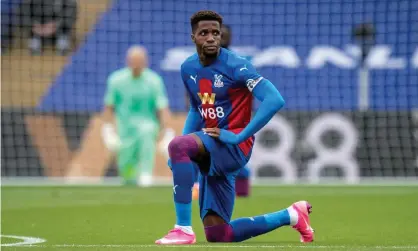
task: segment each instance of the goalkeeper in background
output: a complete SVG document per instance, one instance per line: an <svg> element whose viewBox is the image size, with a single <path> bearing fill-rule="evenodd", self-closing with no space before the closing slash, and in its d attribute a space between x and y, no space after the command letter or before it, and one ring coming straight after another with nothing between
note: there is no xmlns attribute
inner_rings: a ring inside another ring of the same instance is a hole
<svg viewBox="0 0 418 251"><path fill-rule="evenodd" d="M165 153L168 144L174 137L174 131L166 126L170 113L164 84L162 78L155 72L148 68L147 52L142 46L133 46L127 51L126 61L127 67L117 70L109 75L107 82L107 88L104 99L105 109L104 107L103 118L105 122L102 128L102 136L104 143L109 150L116 153L118 170L119 174L123 179L125 184L137 184L141 186L148 186L153 184L152 177L158 138L161 138L159 149ZM116 121L116 129L114 126L114 121Z"/></svg>

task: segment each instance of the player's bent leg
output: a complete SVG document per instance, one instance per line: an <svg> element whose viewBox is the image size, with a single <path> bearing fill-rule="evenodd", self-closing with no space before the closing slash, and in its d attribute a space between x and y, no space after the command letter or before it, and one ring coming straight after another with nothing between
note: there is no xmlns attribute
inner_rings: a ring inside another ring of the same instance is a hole
<svg viewBox="0 0 418 251"><path fill-rule="evenodd" d="M243 168L242 167L236 178L235 184L236 196L239 197L248 197L250 193L250 170L247 164Z"/></svg>
<svg viewBox="0 0 418 251"><path fill-rule="evenodd" d="M310 205L306 202L298 202L282 210L258 216L242 218L230 221L234 206L235 192L234 180L239 170L232 168L241 164L235 160L241 156L233 156L234 150L225 145L216 145L216 143L208 140L205 144L207 144L210 151L210 167L209 172L205 172L203 165L207 161L198 162L201 169L199 206L205 229L206 239L210 242L239 242L267 233L283 226L292 226L301 233L304 241L311 241L313 238L312 231L307 231L309 225L309 217Z"/></svg>
<svg viewBox="0 0 418 251"><path fill-rule="evenodd" d="M209 226L205 226L205 231L206 237L209 242L239 242L267 233L280 227L286 225L290 225L290 218L289 214L286 209L280 211L260 216L241 218L234 220L230 222L216 225Z"/></svg>
<svg viewBox="0 0 418 251"><path fill-rule="evenodd" d="M230 224L226 223L222 218L215 213L211 211L203 220L203 222L205 233L206 238L208 242L233 242L233 230Z"/></svg>
<svg viewBox="0 0 418 251"><path fill-rule="evenodd" d="M250 186L251 188L250 179L250 168L246 164L240 171L236 177L235 184L236 197L248 197L250 193ZM193 200L197 200L199 196L199 185L197 181L193 186L193 190L192 194Z"/></svg>
<svg viewBox="0 0 418 251"><path fill-rule="evenodd" d="M280 211L275 212L258 216L237 219L227 223L219 216L210 215L203 220L207 242L240 242L267 233L283 226L290 225L300 233L300 238L301 242L313 242L313 230L310 225L309 214L311 211L311 205L305 201L300 201L293 204L289 207Z"/></svg>
<svg viewBox="0 0 418 251"><path fill-rule="evenodd" d="M192 194L192 187L195 181L195 169L191 159L197 157L203 148L201 141L198 141L193 135L188 135L184 136L179 136L173 139L168 146L169 154L173 176L173 181L174 185L173 190L176 218L176 224L174 229L169 232L166 236L156 241L156 244L167 245L173 245L192 244L196 242L196 238L191 226Z"/></svg>

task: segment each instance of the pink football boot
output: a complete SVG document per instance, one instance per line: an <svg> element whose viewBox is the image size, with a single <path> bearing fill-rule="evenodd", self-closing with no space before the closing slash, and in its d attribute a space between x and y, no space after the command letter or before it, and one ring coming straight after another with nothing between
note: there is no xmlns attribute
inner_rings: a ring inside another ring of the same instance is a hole
<svg viewBox="0 0 418 251"><path fill-rule="evenodd" d="M312 242L314 238L314 231L310 225L310 222L309 215L312 211L312 206L306 201L299 201L292 204L292 208L296 211L298 215L298 219L297 223L292 227L295 229L300 233L300 241L303 242Z"/></svg>
<svg viewBox="0 0 418 251"><path fill-rule="evenodd" d="M173 230L169 231L169 233L164 237L160 239L155 241L156 244L163 245L183 245L194 244L196 241L196 237L194 233L193 234L189 234L184 232L180 229L178 228L174 228Z"/></svg>

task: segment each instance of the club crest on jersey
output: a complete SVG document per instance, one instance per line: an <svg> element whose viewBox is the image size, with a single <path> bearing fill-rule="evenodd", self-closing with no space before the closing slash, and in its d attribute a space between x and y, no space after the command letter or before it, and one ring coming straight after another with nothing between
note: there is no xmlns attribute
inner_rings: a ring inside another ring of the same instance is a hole
<svg viewBox="0 0 418 251"><path fill-rule="evenodd" d="M222 81L223 75L219 74L215 74L214 76L215 78L214 87L220 88L224 86L224 83Z"/></svg>

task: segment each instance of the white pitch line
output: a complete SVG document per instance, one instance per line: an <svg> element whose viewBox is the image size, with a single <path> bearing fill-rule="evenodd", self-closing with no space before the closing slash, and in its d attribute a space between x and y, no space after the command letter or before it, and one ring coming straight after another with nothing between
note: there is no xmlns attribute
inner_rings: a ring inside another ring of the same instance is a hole
<svg viewBox="0 0 418 251"><path fill-rule="evenodd" d="M353 249L357 250L361 249L370 250L382 250L405 249L409 249L411 250L418 249L418 246L361 246L339 245L329 245L331 246L321 245L317 246L313 245L155 245L125 244L127 245L121 244L60 244L50 245L22 245L17 247L38 248L49 248L53 247L58 248L119 248L182 248L245 248L263 248L267 249L288 248L315 249Z"/></svg>
<svg viewBox="0 0 418 251"><path fill-rule="evenodd" d="M12 243L0 244L0 246L15 246L30 245L47 242L45 241L47 240L35 237L20 236L12 235L0 235L0 237L2 237L16 239L22 240L22 242Z"/></svg>

